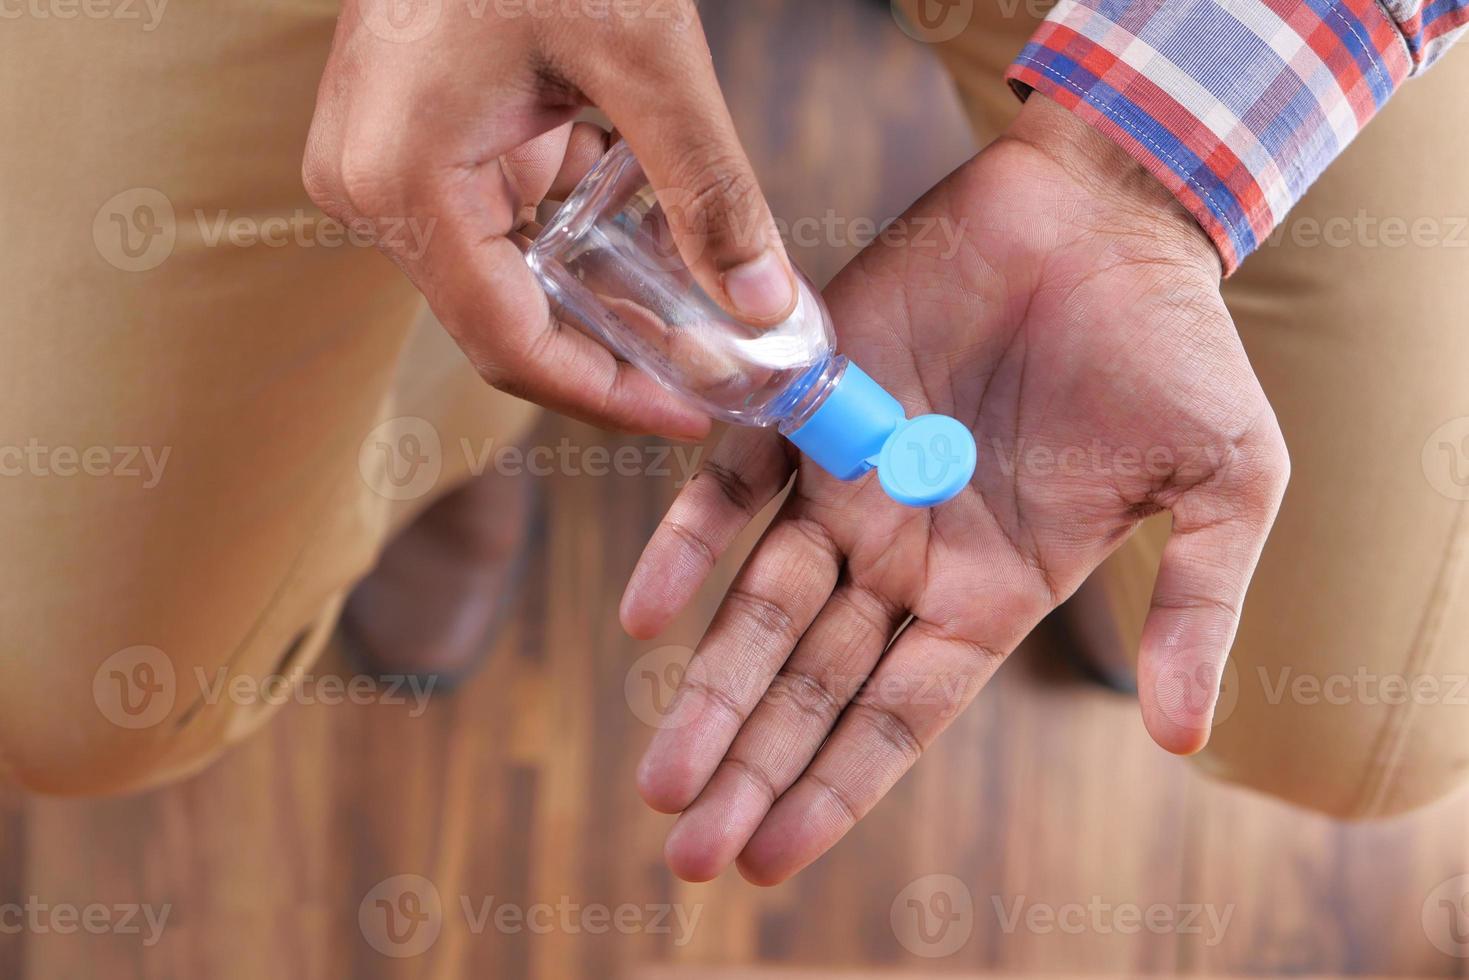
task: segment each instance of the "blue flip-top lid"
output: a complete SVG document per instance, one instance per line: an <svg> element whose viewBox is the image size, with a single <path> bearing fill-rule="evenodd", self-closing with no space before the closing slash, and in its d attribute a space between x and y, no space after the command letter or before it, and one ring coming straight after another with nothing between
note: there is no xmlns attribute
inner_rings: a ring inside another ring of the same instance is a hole
<svg viewBox="0 0 1469 980"><path fill-rule="evenodd" d="M895 501L914 507L935 506L953 498L969 483L977 465L977 448L970 430L956 419L935 413L908 420L900 403L855 364L848 364L836 385L809 420L788 438L817 464L841 480L855 480L876 467L883 490Z"/></svg>

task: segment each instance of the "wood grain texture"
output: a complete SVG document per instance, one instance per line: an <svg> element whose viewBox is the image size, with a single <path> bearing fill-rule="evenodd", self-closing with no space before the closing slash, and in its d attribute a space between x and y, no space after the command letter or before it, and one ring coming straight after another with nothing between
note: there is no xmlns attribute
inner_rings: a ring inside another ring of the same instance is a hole
<svg viewBox="0 0 1469 980"><path fill-rule="evenodd" d="M661 840L671 821L642 807L631 778L670 675L663 667L695 643L736 563L725 562L701 600L659 643L632 643L615 626L620 587L675 487L669 477L546 477L547 517L537 526L516 615L477 680L418 715L405 705L290 706L268 729L195 780L148 796L104 801L52 801L0 795L0 898L7 902L144 903L170 911L161 940L149 947L136 935L0 931L0 977L22 980L509 978L676 978L1097 975L1462 975L1466 962L1437 951L1420 920L1432 888L1469 868L1464 799L1384 825L1342 826L1212 782L1148 743L1132 703L1070 682L1047 657L1057 640L1044 626L923 762L832 854L788 885L762 892L732 876L701 887L675 882L661 866ZM705 18L735 116L779 217L883 220L894 215L973 150L952 93L926 51L897 31L881 2L742 0L706 7ZM366 897L398 875L419 875L440 899L438 940L416 957L384 956L358 918ZM1178 918L1196 907L1230 915L1222 934L1130 926L1120 905ZM836 236L792 249L813 277L824 282L856 252L861 241ZM550 419L536 439L615 449L627 441ZM919 912L956 914L921 933L909 930ZM495 922L502 905L530 915L536 927ZM698 917L687 934L665 908ZM962 940L949 956L929 957L949 937ZM320 669L346 671L334 653Z"/></svg>

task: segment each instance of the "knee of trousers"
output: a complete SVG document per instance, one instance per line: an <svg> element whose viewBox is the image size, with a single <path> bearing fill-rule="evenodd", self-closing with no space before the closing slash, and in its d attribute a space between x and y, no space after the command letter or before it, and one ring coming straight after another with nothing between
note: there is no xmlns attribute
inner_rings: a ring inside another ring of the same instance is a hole
<svg viewBox="0 0 1469 980"><path fill-rule="evenodd" d="M159 646L139 645L104 653L54 651L39 667L27 659L0 676L0 775L20 789L46 795L71 796L112 795L146 790L192 775L267 721L292 695L331 635L340 606L340 596L324 606L312 624L292 632L263 627L258 642L243 648L227 645L221 636L216 657L190 658Z"/></svg>
<svg viewBox="0 0 1469 980"><path fill-rule="evenodd" d="M1457 792L1469 779L1469 673L1425 664L1400 668L1344 665L1328 651L1314 657L1300 647L1272 649L1246 643L1232 655L1210 745L1196 760L1210 774L1340 820L1368 820L1404 814Z"/></svg>
<svg viewBox="0 0 1469 980"><path fill-rule="evenodd" d="M234 740L245 706L184 700L192 680L181 676L180 669L157 647L134 647L119 652L97 666L94 677L59 676L41 684L7 685L0 699L0 763L5 779L20 789L40 794L64 796L100 796L142 791L180 778L204 766Z"/></svg>
<svg viewBox="0 0 1469 980"><path fill-rule="evenodd" d="M20 789L41 794L64 796L99 796L141 790L165 781L171 769L167 761L176 755L176 731L164 723L139 728L101 716L90 698L76 700L46 689L23 694L11 690L0 709L11 715L0 744L0 759L7 780ZM160 696L138 688L131 696L140 720L147 718L147 702ZM16 712L16 702L29 699L39 702Z"/></svg>

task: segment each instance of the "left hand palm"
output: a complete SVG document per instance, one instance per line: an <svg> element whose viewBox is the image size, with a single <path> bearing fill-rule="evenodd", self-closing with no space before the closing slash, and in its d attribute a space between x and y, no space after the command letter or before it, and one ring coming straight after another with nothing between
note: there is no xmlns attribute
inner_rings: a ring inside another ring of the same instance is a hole
<svg viewBox="0 0 1469 980"><path fill-rule="evenodd" d="M930 511L890 503L873 477L850 484L831 479L767 431L732 430L666 517L629 584L622 620L633 635L653 636L688 599L735 534L797 473L794 489L731 588L690 665L670 716L639 769L640 788L653 807L684 814L670 836L667 857L677 873L697 881L713 877L738 856L742 873L760 884L783 880L828 849L885 794L1022 639L1152 512L1172 510L1175 524L1147 624L1139 666L1145 721L1160 744L1183 753L1202 746L1244 591L1283 490L1287 465L1280 435L1219 296L1217 262L1197 229L1111 203L1031 144L1001 140L934 191L913 211L963 227L963 247L953 256L916 246L869 248L827 291L844 350L916 414L940 411L971 425L979 445L979 470L964 494Z"/></svg>

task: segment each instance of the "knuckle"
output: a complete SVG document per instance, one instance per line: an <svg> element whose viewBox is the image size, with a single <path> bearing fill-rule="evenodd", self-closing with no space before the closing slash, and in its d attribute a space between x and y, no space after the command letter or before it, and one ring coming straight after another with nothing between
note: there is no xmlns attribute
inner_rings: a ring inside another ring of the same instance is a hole
<svg viewBox="0 0 1469 980"><path fill-rule="evenodd" d="M741 618L748 618L759 633L773 635L793 644L800 632L793 618L780 603L750 590L741 588L733 588L728 594L729 601L736 606Z"/></svg>
<svg viewBox="0 0 1469 980"><path fill-rule="evenodd" d="M476 330L459 329L454 316L440 316L461 350L484 382L495 389L519 398L528 398L527 386L523 377L508 366L502 349L493 346L488 342L491 338Z"/></svg>
<svg viewBox="0 0 1469 980"><path fill-rule="evenodd" d="M713 482L717 493L740 513L753 516L755 509L755 497L753 489L742 474L736 470L716 460L711 459L706 461L703 467L694 478L695 483L706 477Z"/></svg>
<svg viewBox="0 0 1469 980"><path fill-rule="evenodd" d="M504 335L492 330L463 327L450 330L482 380L493 388L520 399L541 403L545 402L552 393L535 366L556 363L555 346L560 328L559 321L551 320L544 329L533 334L522 342L506 342ZM449 323L451 318L445 317L444 322Z"/></svg>
<svg viewBox="0 0 1469 980"><path fill-rule="evenodd" d="M343 152L336 177L342 206L352 213L375 216L393 213L396 201L400 199L401 182L393 176L393 169L377 152L358 143L349 142Z"/></svg>
<svg viewBox="0 0 1469 980"><path fill-rule="evenodd" d="M377 217L395 213L393 199L402 182L393 179L394 165L377 141L338 132L332 139L312 134L303 158L301 173L302 184L309 198L328 215L343 221Z"/></svg>
<svg viewBox="0 0 1469 980"><path fill-rule="evenodd" d="M1292 462L1289 449L1280 430L1275 428L1265 464L1274 477L1273 486L1277 497L1282 496L1290 480L1292 472Z"/></svg>
<svg viewBox="0 0 1469 980"><path fill-rule="evenodd" d="M472 359L476 370L481 379L493 388L517 398L528 399L531 393L525 383L514 372L508 371L497 361L477 357Z"/></svg>
<svg viewBox="0 0 1469 980"><path fill-rule="evenodd" d="M842 815L847 824L856 824L864 814L849 790L840 783L814 772L810 772L807 776L812 782Z"/></svg>
<svg viewBox="0 0 1469 980"><path fill-rule="evenodd" d="M814 674L808 671L788 666L779 673L772 685L771 696L791 705L798 714L811 720L824 731L836 720L844 706L843 701L834 693Z"/></svg>
<svg viewBox="0 0 1469 980"><path fill-rule="evenodd" d="M740 774L746 781L764 795L768 803L772 802L781 794L774 777L763 764L732 754L725 759L725 763L731 770Z"/></svg>
<svg viewBox="0 0 1469 980"><path fill-rule="evenodd" d="M896 754L908 764L912 764L922 754L923 746L910 725L895 711L883 704L870 700L859 700L852 705L852 716L866 725Z"/></svg>
<svg viewBox="0 0 1469 980"><path fill-rule="evenodd" d="M692 79L713 79L713 63L698 15L696 0L646 0L647 11L641 16L624 15L590 18L534 18L531 29L535 44L552 77L566 78L578 91L603 90L646 92L650 98L666 97L666 92L687 90ZM602 57L587 58L588 50L602 51Z"/></svg>
<svg viewBox="0 0 1469 980"><path fill-rule="evenodd" d="M672 519L664 521L666 529L685 546L685 551L695 556L700 564L707 569L713 569L717 562L718 550L706 537L703 533L695 528Z"/></svg>
<svg viewBox="0 0 1469 980"><path fill-rule="evenodd" d="M1283 497L1291 475L1291 462L1289 450L1277 425L1272 422L1257 444L1252 448L1248 479L1246 485L1250 501L1263 509L1274 510Z"/></svg>
<svg viewBox="0 0 1469 980"><path fill-rule="evenodd" d="M709 247L718 250L744 249L758 244L759 229L753 217L761 199L760 187L746 164L736 153L702 144L697 144L685 151L682 162L675 170L677 182L683 193L684 207L674 209L673 219L684 226L683 231L699 236Z"/></svg>
<svg viewBox="0 0 1469 980"><path fill-rule="evenodd" d="M591 382L591 390L595 392L594 405L596 416L613 424L627 416L626 407L633 404L635 399L629 395L628 386L631 377L630 368L618 366L609 361L610 377L605 381Z"/></svg>
<svg viewBox="0 0 1469 980"><path fill-rule="evenodd" d="M789 519L782 525L805 540L816 554L835 556L840 553L840 549L827 527L818 521L805 516L798 516Z"/></svg>
<svg viewBox="0 0 1469 980"><path fill-rule="evenodd" d="M845 607L868 629L890 639L896 624L905 618L900 604L867 586L853 582L850 588L838 589L833 595L831 601L840 607Z"/></svg>
<svg viewBox="0 0 1469 980"><path fill-rule="evenodd" d="M713 708L737 726L742 725L746 717L746 712L743 705L734 693L727 690L717 682L691 674L686 674L680 690L680 697L696 699L699 703Z"/></svg>
<svg viewBox="0 0 1469 980"><path fill-rule="evenodd" d="M662 0L662 2L646 2L631 7L628 12L641 15L612 17L601 22L616 33L632 48L634 68L648 79L671 82L687 81L686 60L696 55L707 63L710 59L701 29L692 31L687 28L700 25L696 0Z"/></svg>
<svg viewBox="0 0 1469 980"><path fill-rule="evenodd" d="M330 214L340 203L340 190L335 166L322 151L313 147L308 149L303 159L301 173L302 184L309 198L324 211Z"/></svg>

